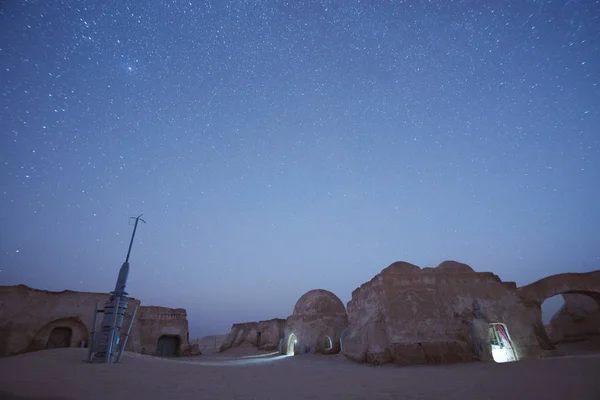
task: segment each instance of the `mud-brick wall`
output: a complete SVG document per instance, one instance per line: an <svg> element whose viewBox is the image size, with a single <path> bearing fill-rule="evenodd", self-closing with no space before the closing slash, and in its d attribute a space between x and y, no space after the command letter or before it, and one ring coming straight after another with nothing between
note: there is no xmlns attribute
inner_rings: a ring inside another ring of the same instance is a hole
<svg viewBox="0 0 600 400"><path fill-rule="evenodd" d="M156 306L141 306L138 311L136 320L132 330L132 334L131 338L134 351L144 354L155 355L160 336L173 336L178 337L180 346L189 344L189 329L186 310L179 308L176 309Z"/></svg>
<svg viewBox="0 0 600 400"><path fill-rule="evenodd" d="M24 285L0 286L0 356L5 356L44 349L50 334L55 327L66 327L72 330L70 347L78 347L89 342L95 306L99 302L101 309L110 296L104 293L93 293L69 291L55 292L30 288ZM139 300L129 299L130 308L139 305Z"/></svg>
<svg viewBox="0 0 600 400"><path fill-rule="evenodd" d="M6 356L45 349L49 337L54 328L66 327L72 330L70 347L78 347L89 344L91 337L94 310L98 302L102 310L110 294L68 291L54 292L31 288L24 285L0 286L0 356ZM186 310L152 306L140 306L140 300L130 298L124 324L124 330L128 325L134 309L139 306L127 345L126 350L155 355L158 339L163 335L177 336L181 345L188 344L188 324ZM97 329L99 329L103 314L98 314Z"/></svg>

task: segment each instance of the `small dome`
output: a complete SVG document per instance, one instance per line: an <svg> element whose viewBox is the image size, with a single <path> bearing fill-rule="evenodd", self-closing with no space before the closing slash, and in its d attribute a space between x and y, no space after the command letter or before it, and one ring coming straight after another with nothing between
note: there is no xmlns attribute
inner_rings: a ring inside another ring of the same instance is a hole
<svg viewBox="0 0 600 400"><path fill-rule="evenodd" d="M401 261L396 261L388 266L385 270L391 271L394 272L420 272L421 268L417 266L407 262Z"/></svg>
<svg viewBox="0 0 600 400"><path fill-rule="evenodd" d="M441 272L458 273L464 273L475 272L469 265L462 263L454 261L444 261L437 266L436 269Z"/></svg>
<svg viewBox="0 0 600 400"><path fill-rule="evenodd" d="M326 290L320 289L315 289L304 294L297 302L294 308L293 315L306 315L329 314L345 314L346 310L344 305L336 295Z"/></svg>

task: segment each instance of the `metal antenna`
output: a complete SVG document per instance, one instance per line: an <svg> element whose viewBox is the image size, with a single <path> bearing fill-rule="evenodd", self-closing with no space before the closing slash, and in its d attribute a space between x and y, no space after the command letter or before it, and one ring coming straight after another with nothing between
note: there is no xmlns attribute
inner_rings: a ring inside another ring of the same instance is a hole
<svg viewBox="0 0 600 400"><path fill-rule="evenodd" d="M139 221L146 223L141 217L143 213L136 217L130 217L135 220L135 224L131 238L126 258L120 269L114 291L110 292L110 298L106 302L103 310L96 309L94 316L92 340L89 356L90 362L99 363L109 363L118 362L121 358L127 342L136 313L137 307L135 309L126 332L122 331L123 323L129 300L125 291L130 267L128 262L130 255L133 242ZM95 328L98 312L103 312L101 328L98 333Z"/></svg>
<svg viewBox="0 0 600 400"><path fill-rule="evenodd" d="M128 263L132 247L133 242L136 232L138 224L140 220L145 223L147 222L140 217L144 214L141 214L137 217L130 217L130 219L135 219L135 223L133 231L128 250L125 262Z"/></svg>

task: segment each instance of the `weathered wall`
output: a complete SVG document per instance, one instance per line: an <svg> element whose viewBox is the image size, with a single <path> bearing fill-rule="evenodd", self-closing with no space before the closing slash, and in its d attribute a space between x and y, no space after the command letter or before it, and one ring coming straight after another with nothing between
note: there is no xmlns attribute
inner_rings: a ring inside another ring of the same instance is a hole
<svg viewBox="0 0 600 400"><path fill-rule="evenodd" d="M79 347L82 342L89 343L91 336L93 314L97 301L102 309L110 295L103 293L93 293L69 291L53 292L30 288L24 285L16 286L0 286L0 356L5 356L44 349L50 334L55 327L68 327L72 329L71 347ZM142 306L138 311L126 349L128 351L140 352L144 349L156 349L157 338L164 332L171 332L181 335L183 345L187 343L187 321L184 310ZM140 304L140 300L130 299L125 323L127 327L133 309ZM102 314L99 314L97 324L100 325ZM167 315L174 315L174 317L164 317Z"/></svg>
<svg viewBox="0 0 600 400"><path fill-rule="evenodd" d="M565 341L574 341L584 339L589 336L593 336L600 335L600 305L597 298L592 297L588 295L576 294L563 294L564 304L553 317L549 324L550 334L550 338L553 343Z"/></svg>
<svg viewBox="0 0 600 400"><path fill-rule="evenodd" d="M220 347L220 351L222 352L234 347L253 346L265 350L272 350L276 349L280 341L283 337L284 327L286 320L276 318L270 320L255 322L233 324L230 332L225 339ZM258 340L258 334L260 331L260 340Z"/></svg>
<svg viewBox="0 0 600 400"><path fill-rule="evenodd" d="M507 324L516 351L520 358L539 354L539 347L531 322L536 314L520 300L515 283L505 283L492 273L476 273L467 265L454 262L445 262L434 268L421 269L409 263L398 262L391 265L370 281L354 291L347 307L351 330L344 340L344 354L353 360L378 364L391 362L402 364L440 363L491 359L488 331L489 323L499 322Z"/></svg>
<svg viewBox="0 0 600 400"><path fill-rule="evenodd" d="M132 329L132 338L134 342L134 350L144 354L154 355L156 352L158 340L162 335L178 336L181 348L185 348L189 342L189 330L186 310L180 308L176 309L154 306L141 306L138 311L138 315Z"/></svg>
<svg viewBox="0 0 600 400"><path fill-rule="evenodd" d="M287 320L284 333L285 339L282 351L287 354L288 339L293 333L298 341L294 344L295 352L303 353L302 351L330 354L338 353L340 349L340 336L342 332L348 325L348 317L344 306L337 296L327 290L317 289L308 292L301 297L295 305L293 313ZM331 348L326 348L326 340L327 336L331 341Z"/></svg>

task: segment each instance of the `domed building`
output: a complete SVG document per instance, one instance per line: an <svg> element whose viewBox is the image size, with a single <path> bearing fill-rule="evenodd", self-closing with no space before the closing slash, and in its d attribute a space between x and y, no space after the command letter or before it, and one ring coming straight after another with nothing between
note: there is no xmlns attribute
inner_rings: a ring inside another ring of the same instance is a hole
<svg viewBox="0 0 600 400"><path fill-rule="evenodd" d="M306 352L328 354L334 354L340 352L340 336L342 332L348 325L348 319L345 306L336 295L326 290L316 289L306 293L297 301L292 314L287 320L284 330L284 343L282 343L282 353L290 355L301 354Z"/></svg>

